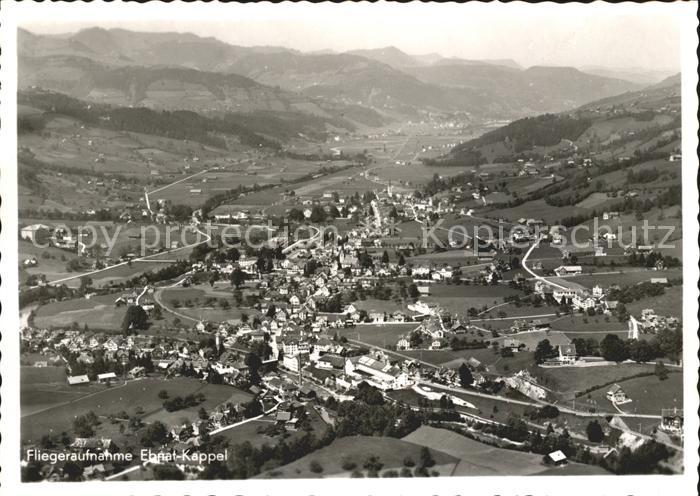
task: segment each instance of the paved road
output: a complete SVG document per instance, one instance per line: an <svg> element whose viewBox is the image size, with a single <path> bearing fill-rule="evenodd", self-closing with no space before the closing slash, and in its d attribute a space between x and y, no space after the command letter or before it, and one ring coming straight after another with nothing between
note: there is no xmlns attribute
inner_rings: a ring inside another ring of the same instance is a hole
<svg viewBox="0 0 700 496"><path fill-rule="evenodd" d="M155 193L157 193L169 188L174 185L188 180L199 175L203 174L209 171L206 169L181 179L168 184L159 188L153 190L149 192L145 191L145 195L152 195Z"/></svg>
<svg viewBox="0 0 700 496"><path fill-rule="evenodd" d="M532 244L524 256L521 262L522 268L526 270L533 278L555 288L562 290L568 290L569 288L552 282L548 280L544 277L540 276L534 272L528 267L526 263L528 258L531 254L534 249L540 244L541 238L540 238L533 244Z"/></svg>
<svg viewBox="0 0 700 496"><path fill-rule="evenodd" d="M317 232L309 238L299 240L295 242L283 249L283 254L287 254L291 252L303 244L307 245L317 242L321 232L317 227L313 226L309 226L310 228L315 230Z"/></svg>
<svg viewBox="0 0 700 496"><path fill-rule="evenodd" d="M157 288L154 292L154 301L164 310L182 319L194 322L199 322L199 320L197 319L181 313L175 310L164 303L161 298L161 294L162 290L175 287L181 284L188 277L184 277L176 282L168 286L162 287Z"/></svg>

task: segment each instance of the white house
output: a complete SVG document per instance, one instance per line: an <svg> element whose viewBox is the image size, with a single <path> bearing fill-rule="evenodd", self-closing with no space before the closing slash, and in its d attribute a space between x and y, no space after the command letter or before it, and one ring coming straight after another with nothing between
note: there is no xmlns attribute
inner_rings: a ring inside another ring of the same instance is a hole
<svg viewBox="0 0 700 496"><path fill-rule="evenodd" d="M22 228L20 232L21 238L29 241L36 242L38 235L42 232L48 235L50 227L42 224L33 224Z"/></svg>

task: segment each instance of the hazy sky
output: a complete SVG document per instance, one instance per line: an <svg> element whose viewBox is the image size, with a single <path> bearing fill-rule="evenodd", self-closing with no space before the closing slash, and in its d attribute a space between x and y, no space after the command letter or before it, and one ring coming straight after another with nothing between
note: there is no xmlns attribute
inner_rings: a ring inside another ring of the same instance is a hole
<svg viewBox="0 0 700 496"><path fill-rule="evenodd" d="M329 49L337 51L393 45L408 53L419 54L434 52L447 56L477 59L510 58L525 66L546 65L641 67L652 69L680 70L680 45L678 23L680 11L675 4L553 4L404 4L218 4L214 2L209 4L152 5L126 4L99 4L99 11L91 4L65 4L61 15L47 18L63 20L51 23L23 22L33 32L48 33L68 32L91 26L118 27L143 31L178 31L213 37L237 45L278 45L306 51Z"/></svg>

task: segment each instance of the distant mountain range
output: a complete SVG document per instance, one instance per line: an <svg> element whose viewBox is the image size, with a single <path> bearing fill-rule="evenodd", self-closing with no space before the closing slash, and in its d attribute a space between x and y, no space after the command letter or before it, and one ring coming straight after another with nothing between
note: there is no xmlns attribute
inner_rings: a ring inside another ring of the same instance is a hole
<svg viewBox="0 0 700 496"><path fill-rule="evenodd" d="M338 53L305 53L281 47L241 47L187 33L146 33L115 29L89 28L73 34L46 36L20 29L18 34L20 87L37 86L86 99L122 105L137 105L168 109L182 108L201 111L296 111L326 116L336 112L367 126L380 125L391 119L421 116L427 113L469 112L475 119L512 118L546 112L557 112L575 108L587 102L642 88L632 81L584 73L574 68L534 67L523 69L512 60L469 60L444 58L437 54L409 55L394 47Z"/></svg>
<svg viewBox="0 0 700 496"><path fill-rule="evenodd" d="M597 66L586 66L579 68L584 72L600 76L625 80L633 82L645 86L655 84L672 75L672 71L662 70L652 70L641 68L613 68Z"/></svg>

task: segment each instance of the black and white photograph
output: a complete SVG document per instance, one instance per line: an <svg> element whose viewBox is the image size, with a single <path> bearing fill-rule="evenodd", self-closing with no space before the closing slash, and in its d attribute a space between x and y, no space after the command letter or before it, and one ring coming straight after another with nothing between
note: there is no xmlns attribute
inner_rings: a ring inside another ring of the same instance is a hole
<svg viewBox="0 0 700 496"><path fill-rule="evenodd" d="M75 3L33 4L8 2L2 13L2 362L2 484L22 494L145 493L256 493L447 494L468 490L477 494L623 494L696 493L698 458L698 307L697 4L691 2L607 4L438 3Z"/></svg>

